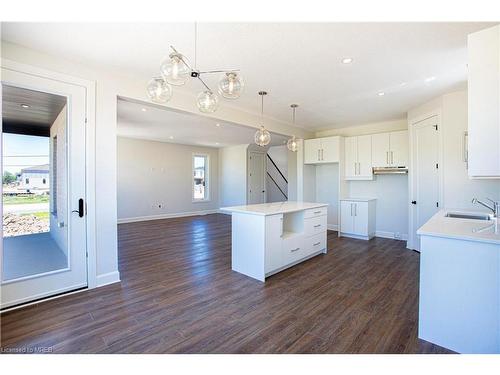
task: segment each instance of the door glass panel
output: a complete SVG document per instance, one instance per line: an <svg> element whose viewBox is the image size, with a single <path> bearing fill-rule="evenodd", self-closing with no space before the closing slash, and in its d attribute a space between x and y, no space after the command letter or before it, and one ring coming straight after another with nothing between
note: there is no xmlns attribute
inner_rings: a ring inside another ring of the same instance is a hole
<svg viewBox="0 0 500 375"><path fill-rule="evenodd" d="M67 101L66 97L10 86L2 85L2 105L3 127L2 131L3 215L3 247L2 278L3 282L32 277L68 268L68 239L67 158Z"/></svg>

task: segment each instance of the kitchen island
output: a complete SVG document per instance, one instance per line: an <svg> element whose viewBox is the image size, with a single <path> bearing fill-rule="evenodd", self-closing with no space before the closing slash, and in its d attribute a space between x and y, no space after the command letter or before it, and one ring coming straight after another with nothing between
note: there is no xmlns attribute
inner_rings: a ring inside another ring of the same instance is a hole
<svg viewBox="0 0 500 375"><path fill-rule="evenodd" d="M321 203L295 202L282 202L239 206L220 208L224 212L232 213L232 270L264 282L265 278L319 254L327 252L327 204Z"/></svg>
<svg viewBox="0 0 500 375"><path fill-rule="evenodd" d="M500 353L500 229L496 218L484 213L449 210L442 210L437 213L417 231L421 239L419 317L419 338L436 344L460 353Z"/></svg>

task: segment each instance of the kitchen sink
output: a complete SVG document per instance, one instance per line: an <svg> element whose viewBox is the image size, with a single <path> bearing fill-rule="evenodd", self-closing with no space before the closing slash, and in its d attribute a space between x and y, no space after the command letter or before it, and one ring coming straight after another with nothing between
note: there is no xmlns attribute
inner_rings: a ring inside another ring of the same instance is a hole
<svg viewBox="0 0 500 375"><path fill-rule="evenodd" d="M451 218L470 219L477 220L488 221L492 220L492 215L486 214L477 214L457 213L449 212L444 216L447 217Z"/></svg>

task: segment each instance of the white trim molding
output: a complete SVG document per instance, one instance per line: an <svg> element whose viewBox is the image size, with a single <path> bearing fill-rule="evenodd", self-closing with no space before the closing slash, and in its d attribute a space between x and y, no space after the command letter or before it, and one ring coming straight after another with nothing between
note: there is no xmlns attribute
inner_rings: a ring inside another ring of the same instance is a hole
<svg viewBox="0 0 500 375"><path fill-rule="evenodd" d="M382 231L376 231L375 233L375 237L377 237L391 239L406 241L408 240L408 235L406 234L399 234L398 236L396 232Z"/></svg>
<svg viewBox="0 0 500 375"><path fill-rule="evenodd" d="M99 287L115 283L120 282L120 276L118 271L115 271L100 275L97 275L97 280L96 286Z"/></svg>
<svg viewBox="0 0 500 375"><path fill-rule="evenodd" d="M327 229L330 230L334 231L338 231L339 227L339 225L337 224L327 224Z"/></svg>
<svg viewBox="0 0 500 375"><path fill-rule="evenodd" d="M154 220L174 218L183 217L196 216L200 216L209 214L220 213L219 209L214 209L210 210L206 210L187 212L175 213L155 215L145 216L126 218L118 218L118 224L130 223L137 222Z"/></svg>

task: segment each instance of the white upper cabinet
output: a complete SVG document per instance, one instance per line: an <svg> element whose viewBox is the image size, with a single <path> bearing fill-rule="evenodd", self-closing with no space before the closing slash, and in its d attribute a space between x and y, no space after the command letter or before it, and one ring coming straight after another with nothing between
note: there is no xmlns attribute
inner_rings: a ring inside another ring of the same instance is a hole
<svg viewBox="0 0 500 375"><path fill-rule="evenodd" d="M373 179L372 166L372 135L365 135L363 136L347 137L345 140L345 180L369 180Z"/></svg>
<svg viewBox="0 0 500 375"><path fill-rule="evenodd" d="M468 172L470 177L496 178L500 177L500 25L468 35Z"/></svg>
<svg viewBox="0 0 500 375"><path fill-rule="evenodd" d="M340 137L336 136L337 137L329 137L323 138L309 139L304 141L304 164L311 164L334 163L339 162Z"/></svg>
<svg viewBox="0 0 500 375"><path fill-rule="evenodd" d="M404 167L408 166L408 156L409 152L408 135L408 131L396 131L398 132L382 133L372 135L372 163L373 167Z"/></svg>

